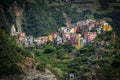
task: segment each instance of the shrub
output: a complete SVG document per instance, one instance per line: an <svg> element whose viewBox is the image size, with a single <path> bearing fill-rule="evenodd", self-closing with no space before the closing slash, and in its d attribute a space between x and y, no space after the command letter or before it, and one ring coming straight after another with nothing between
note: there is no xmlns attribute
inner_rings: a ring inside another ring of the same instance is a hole
<svg viewBox="0 0 120 80"><path fill-rule="evenodd" d="M38 51L34 51L35 56L37 57L41 56L41 53Z"/></svg>
<svg viewBox="0 0 120 80"><path fill-rule="evenodd" d="M1 64L0 67L0 75L5 74L10 74L10 68L9 64L5 63L3 64Z"/></svg>
<svg viewBox="0 0 120 80"><path fill-rule="evenodd" d="M20 74L24 73L24 70L23 72L22 67L16 64L12 64L14 65L11 65L11 72L15 74Z"/></svg>
<svg viewBox="0 0 120 80"><path fill-rule="evenodd" d="M46 49L45 47L44 53L51 53L55 51L55 48L53 47L47 47Z"/></svg>
<svg viewBox="0 0 120 80"><path fill-rule="evenodd" d="M45 65L43 64L38 64L36 67L37 70L41 71L45 71Z"/></svg>
<svg viewBox="0 0 120 80"><path fill-rule="evenodd" d="M66 51L63 49L61 49L56 52L58 60L59 59L64 59L66 54Z"/></svg>
<svg viewBox="0 0 120 80"><path fill-rule="evenodd" d="M0 65L0 74L20 74L24 73L24 70L23 72L22 67L16 64L12 64L10 65L6 63L4 63L4 65L3 63L1 67Z"/></svg>

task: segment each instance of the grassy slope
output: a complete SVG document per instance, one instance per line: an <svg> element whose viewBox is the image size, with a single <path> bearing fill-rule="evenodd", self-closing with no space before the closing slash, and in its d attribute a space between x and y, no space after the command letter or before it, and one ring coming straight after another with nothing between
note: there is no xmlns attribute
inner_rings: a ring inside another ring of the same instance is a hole
<svg viewBox="0 0 120 80"><path fill-rule="evenodd" d="M61 80L62 79L66 79L64 78L68 77L68 74L73 73L76 75L75 78L76 79L80 79L84 77L84 79L87 79L91 77L89 76L94 76L95 78L99 80L100 79L104 79L115 78L115 79L119 78L119 69L117 72L116 70L120 68L119 64L120 60L119 56L120 56L119 52L120 44L119 40L114 41L110 40L112 42L108 45L106 45L102 48L96 49L97 50L102 53L102 55L101 53L102 58L97 57L95 53L95 45L89 45L83 48L79 51L79 49L75 54L74 52L74 56L71 57L71 54L67 51L70 47L71 46L67 46L66 48L62 46L58 46L59 48L55 47L57 48L53 51L49 53L45 53L44 50L45 52L46 47L44 47L39 50L35 50L35 55L38 61L45 64L46 66L46 68L50 69L53 73L57 75L57 78ZM107 73L110 72L110 73L108 76ZM49 46L49 43L48 45L45 46ZM51 48L54 46L49 47ZM109 68L106 70L104 69ZM110 34L109 34L107 35L112 35ZM74 48L70 49L73 50L73 49ZM98 39L100 39L99 37ZM114 73L116 74L113 74ZM104 75L105 74L107 75Z"/></svg>

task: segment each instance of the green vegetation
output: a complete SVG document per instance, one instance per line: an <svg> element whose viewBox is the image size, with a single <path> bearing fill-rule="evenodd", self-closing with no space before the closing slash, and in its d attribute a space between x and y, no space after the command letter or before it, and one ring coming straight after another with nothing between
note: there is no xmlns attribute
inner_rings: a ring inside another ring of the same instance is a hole
<svg viewBox="0 0 120 80"><path fill-rule="evenodd" d="M120 74L119 75L120 64L119 66L120 60L120 56L119 52L120 44L119 40L110 39L112 38L112 32L106 32L106 33L102 35L98 35L96 39L94 44L88 44L84 47L79 50L76 50L67 43L56 47L52 46L51 43L47 43L46 45L39 47L41 48L37 50L33 50L33 52L35 56L39 62L44 63L45 67L46 68L50 70L56 75L58 80L64 79L69 80L69 74L73 74L75 75L74 79L76 80L81 79L85 79L92 78L89 76L93 76L92 79L99 79L97 80L106 79L111 79L113 80L118 79ZM103 41L101 40L108 42L112 42L107 45L104 45L104 47L99 46L97 49L95 43L99 42ZM38 68L39 69L40 67L40 70L44 68L42 66L41 64ZM96 52L101 52L98 54L96 54Z"/></svg>
<svg viewBox="0 0 120 80"><path fill-rule="evenodd" d="M21 50L23 49L18 48L14 42L13 43L13 38L11 37L7 34L1 29L0 30L0 35L1 39L0 40L0 64L1 62L0 69L0 74L5 74L3 73L8 74L10 74L15 73L13 74L17 73L21 73L22 72L20 68L21 67L16 64L14 63L21 62L23 60L24 56L21 54L25 53ZM16 67L14 71L13 68L13 67Z"/></svg>
<svg viewBox="0 0 120 80"><path fill-rule="evenodd" d="M55 51L55 47L53 47L49 45L50 46L46 46L44 52L45 53L51 53Z"/></svg>
<svg viewBox="0 0 120 80"><path fill-rule="evenodd" d="M37 59L40 63L44 63L46 66L46 68L50 69L52 72L53 73L57 75L57 77L61 79L63 76L67 74L67 70L66 72L67 67L67 63L71 61L73 59L71 55L70 57L69 51L70 53L74 48L67 44L61 45L57 47L55 47L48 45L51 43L46 44L46 47L42 48L39 49L41 50L34 50L32 51L36 54L34 54Z"/></svg>
<svg viewBox="0 0 120 80"><path fill-rule="evenodd" d="M23 74L24 72L24 71L20 65L19 64L20 62L21 64L23 60L27 57L32 57L31 53L28 51L27 51L24 49L17 46L16 42L14 37L12 37L8 34L2 29L0 27L0 76L7 74L11 74L9 75L16 74ZM1 25L2 27L2 24Z"/></svg>
<svg viewBox="0 0 120 80"><path fill-rule="evenodd" d="M38 64L36 67L37 70L41 71L45 71L45 65L43 64Z"/></svg>

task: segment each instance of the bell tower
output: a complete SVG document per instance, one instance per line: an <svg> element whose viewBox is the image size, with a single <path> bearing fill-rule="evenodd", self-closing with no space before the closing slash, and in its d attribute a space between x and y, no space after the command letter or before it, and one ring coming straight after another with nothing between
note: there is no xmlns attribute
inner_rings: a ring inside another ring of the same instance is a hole
<svg viewBox="0 0 120 80"><path fill-rule="evenodd" d="M13 24L11 28L11 34L12 36L16 35L16 30L14 24Z"/></svg>

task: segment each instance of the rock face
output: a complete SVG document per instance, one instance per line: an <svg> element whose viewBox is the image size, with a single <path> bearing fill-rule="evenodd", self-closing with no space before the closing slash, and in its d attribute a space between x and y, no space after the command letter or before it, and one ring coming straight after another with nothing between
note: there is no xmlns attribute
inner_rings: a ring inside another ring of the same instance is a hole
<svg viewBox="0 0 120 80"><path fill-rule="evenodd" d="M53 74L48 70L44 71L46 72L41 72L35 69L30 69L27 74L23 75L18 75L5 77L0 78L0 80L57 80L54 74Z"/></svg>
<svg viewBox="0 0 120 80"><path fill-rule="evenodd" d="M57 80L54 74L52 74L50 70L46 69L44 70L46 71L41 72L38 70L36 70L36 66L34 66L38 64L33 60L35 59L27 58L26 58L23 63L25 67L26 66L29 68L25 71L25 75L20 78L23 80ZM36 63L35 64L35 65L32 64Z"/></svg>
<svg viewBox="0 0 120 80"><path fill-rule="evenodd" d="M8 75L10 76L6 75L8 76L5 75L1 77L0 75L0 80L57 80L55 75L51 73L51 71L47 69L44 69L46 70L42 72L36 69L36 65L38 64L35 60L35 59L27 57L23 60L23 62L17 64L21 66L24 71L25 74L17 75L18 74L14 75Z"/></svg>
<svg viewBox="0 0 120 80"><path fill-rule="evenodd" d="M17 5L19 5L15 0L12 5L11 5L9 10L11 14L11 15L15 16L16 25L17 29L18 32L22 32L22 26L21 28L22 23L23 13L23 9L19 6Z"/></svg>
<svg viewBox="0 0 120 80"><path fill-rule="evenodd" d="M37 70L32 69L30 70L29 70L25 77L24 76L23 80L57 80L54 74L53 74L48 70L47 70L44 72L40 72Z"/></svg>

